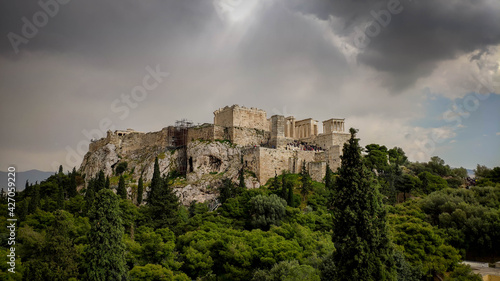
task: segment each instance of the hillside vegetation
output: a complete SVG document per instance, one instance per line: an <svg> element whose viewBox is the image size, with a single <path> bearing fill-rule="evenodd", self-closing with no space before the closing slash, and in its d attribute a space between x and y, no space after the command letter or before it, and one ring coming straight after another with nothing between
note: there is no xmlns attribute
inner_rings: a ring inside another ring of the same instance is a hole
<svg viewBox="0 0 500 281"><path fill-rule="evenodd" d="M219 190L218 202L193 203L189 206L181 205L171 185L182 181L182 176L174 173L161 175L156 162L152 181L143 184L142 179L134 183L134 189L145 190L149 193L145 203L142 198L128 198L125 187L131 185L125 168L112 181L101 173L95 178L85 180L74 170L66 174L62 170L39 184L27 184L24 190L16 194L17 235L16 240L16 274L8 273L6 220L8 215L6 198L2 197L0 207L1 227L0 280L306 280L433 280L435 276L443 280L483 280L460 262L465 259L493 262L500 259L500 166L492 169L478 165L476 185L470 185L465 168L451 168L436 156L426 163L413 163L408 161L403 150L399 148L387 149L384 145L371 144L361 149L353 131L351 140L345 145L341 168L337 171L328 170L323 182L312 181L305 168L298 174L282 173L272 178L260 189L246 189L242 170L238 182L224 181ZM85 182L84 189L76 189Z"/></svg>

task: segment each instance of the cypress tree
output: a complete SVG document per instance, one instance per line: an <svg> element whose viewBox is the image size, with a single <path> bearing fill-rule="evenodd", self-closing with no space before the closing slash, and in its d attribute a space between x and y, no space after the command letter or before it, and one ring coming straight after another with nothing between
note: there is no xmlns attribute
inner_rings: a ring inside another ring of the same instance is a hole
<svg viewBox="0 0 500 281"><path fill-rule="evenodd" d="M287 202L289 206L294 207L294 200L293 185L291 181L289 180L288 179L285 183L287 184L285 185L288 189L288 195Z"/></svg>
<svg viewBox="0 0 500 281"><path fill-rule="evenodd" d="M276 171L275 170L275 175L271 184L270 188L273 190L277 190L279 189L279 185L278 178Z"/></svg>
<svg viewBox="0 0 500 281"><path fill-rule="evenodd" d="M287 201L287 203L289 203L288 201L287 188L288 188L287 181L288 183L287 176L287 175L284 170L282 173L281 192L281 197Z"/></svg>
<svg viewBox="0 0 500 281"><path fill-rule="evenodd" d="M142 175L139 179L138 183L137 198L137 203L139 206L142 202L143 198L143 180Z"/></svg>
<svg viewBox="0 0 500 281"><path fill-rule="evenodd" d="M328 163L327 163L326 167L325 182L325 188L328 190L332 190L333 188L333 173Z"/></svg>
<svg viewBox="0 0 500 281"><path fill-rule="evenodd" d="M70 197L70 198L75 196L79 193L77 192L76 175L76 170L74 167L73 169L70 176L70 181L68 189L68 197Z"/></svg>
<svg viewBox="0 0 500 281"><path fill-rule="evenodd" d="M159 191L161 187L162 183L161 175L159 170L158 157L155 158L155 159L153 176L151 181L150 190L149 189L147 200L149 205L150 204L155 205L155 200L157 199Z"/></svg>
<svg viewBox="0 0 500 281"><path fill-rule="evenodd" d="M57 209L63 209L64 207L64 188L62 186L58 186L57 189L57 196L56 201L57 205Z"/></svg>
<svg viewBox="0 0 500 281"><path fill-rule="evenodd" d="M106 176L105 187L105 189L110 189L110 181L109 176Z"/></svg>
<svg viewBox="0 0 500 281"><path fill-rule="evenodd" d="M119 198L110 189L103 189L97 194L95 202L90 211L89 216L91 223L91 230L88 235L89 244L85 252L86 270L86 276L85 280L95 281L112 280L126 280L127 276L127 271L125 257L125 246L122 241L123 229L119 205Z"/></svg>
<svg viewBox="0 0 500 281"><path fill-rule="evenodd" d="M302 175L301 179L301 183L302 183L300 192L303 198L303 200L305 200L307 195L311 190L312 192L312 180L305 166L305 162L304 160L303 168L301 174Z"/></svg>
<svg viewBox="0 0 500 281"><path fill-rule="evenodd" d="M123 176L120 176L119 181L117 192L117 195L122 199L127 199L127 191L125 185L125 181Z"/></svg>
<svg viewBox="0 0 500 281"><path fill-rule="evenodd" d="M150 216L151 221L152 219L152 226L156 229L166 227L171 227L176 225L178 221L178 211L180 204L179 200L172 187L168 183L169 178L165 175L161 180L157 191L155 195L156 197L152 203L148 202L149 206Z"/></svg>
<svg viewBox="0 0 500 281"><path fill-rule="evenodd" d="M335 280L396 280L396 274L394 260L394 252L389 240L386 219L386 212L382 203L382 197L369 172L363 165L359 140L355 137L357 130L350 128L351 138L344 146L341 167L339 171L340 176L337 180L337 186L336 195L334 199L333 220L334 224L332 237L336 250L332 255L332 259L335 266Z"/></svg>
<svg viewBox="0 0 500 281"><path fill-rule="evenodd" d="M242 167L239 173L239 187L242 188L246 188L246 186L244 178L244 171L243 167Z"/></svg>
<svg viewBox="0 0 500 281"><path fill-rule="evenodd" d="M85 199L85 208L86 212L89 212L94 202L95 196L95 179L90 179L87 185L86 191L84 199Z"/></svg>
<svg viewBox="0 0 500 281"><path fill-rule="evenodd" d="M30 203L29 201L28 213L32 214L33 213L37 210L36 209L40 207L40 188L38 184L36 184L33 189L34 189L33 195L31 198Z"/></svg>
<svg viewBox="0 0 500 281"><path fill-rule="evenodd" d="M94 190L96 194L101 190L105 188L106 184L106 181L104 173L101 169L100 171L97 178L94 186Z"/></svg>

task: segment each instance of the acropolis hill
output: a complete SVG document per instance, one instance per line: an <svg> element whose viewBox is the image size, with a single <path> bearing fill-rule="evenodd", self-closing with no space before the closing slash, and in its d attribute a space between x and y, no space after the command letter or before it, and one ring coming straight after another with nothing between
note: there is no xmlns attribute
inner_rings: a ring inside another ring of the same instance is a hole
<svg viewBox="0 0 500 281"><path fill-rule="evenodd" d="M300 172L304 163L313 180L322 181L325 174L327 162L334 171L339 167L342 146L349 138L351 134L345 133L344 119L331 119L323 121L323 132L318 134L318 121L311 118L298 120L291 116L274 115L269 118L264 110L233 105L224 107L214 111L214 122L195 126L190 122L184 120L176 122L175 126L169 126L157 132L143 133L132 130L108 132L106 137L92 142L80 168L80 172L88 178L95 176L101 169L110 177L114 176L114 167L121 162L128 162L127 172L132 176L128 195L135 199L134 181L142 175L145 181L152 179L154 159L158 156L161 172L165 173L174 171L186 176L186 180L178 183L176 187L183 203L188 205L192 200L201 201L216 198L214 187L219 185L224 177L236 181L240 170L244 169L247 188L255 188L267 182L268 179L285 170L294 173Z"/></svg>

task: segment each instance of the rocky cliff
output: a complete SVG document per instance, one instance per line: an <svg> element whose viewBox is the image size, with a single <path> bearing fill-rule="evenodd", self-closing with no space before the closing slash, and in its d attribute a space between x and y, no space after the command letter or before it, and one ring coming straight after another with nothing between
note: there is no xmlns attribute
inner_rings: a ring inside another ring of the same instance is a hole
<svg viewBox="0 0 500 281"><path fill-rule="evenodd" d="M160 172L164 174L175 171L182 175L173 185L182 203L187 205L193 201L203 202L217 198L217 187L221 184L223 179L228 178L236 182L242 165L242 148L225 141L192 141L187 146L179 147L172 147L168 145L166 130L145 134L136 132L119 136L109 131L107 137L91 143L79 170L87 179L96 176L101 170L116 182L116 168L119 163L126 162L128 167L125 172L128 176L129 196L133 199L135 198L136 182L142 174L147 187L153 173L154 159L158 156ZM247 188L255 188L261 186L256 178L247 173L245 179Z"/></svg>

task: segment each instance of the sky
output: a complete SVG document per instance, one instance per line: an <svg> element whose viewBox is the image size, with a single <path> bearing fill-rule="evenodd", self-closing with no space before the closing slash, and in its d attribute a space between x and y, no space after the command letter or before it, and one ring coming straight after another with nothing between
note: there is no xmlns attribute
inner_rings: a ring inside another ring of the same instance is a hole
<svg viewBox="0 0 500 281"><path fill-rule="evenodd" d="M372 143L402 147L412 161L427 161L436 154L452 167L475 168L477 164L500 167L500 2L496 0L458 0L442 1L420 0L363 0L341 1L313 0L187 0L180 1L138 0L41 0L37 1L0 1L0 128L3 133L0 142L0 170L5 171L9 165L16 165L19 171L34 169L54 172L60 164L67 170L78 167L91 139L103 137L107 130L132 128L142 132L157 131L184 117L197 123L213 123L213 110L234 104L265 109L269 115L292 115L299 119L311 117L321 122L330 118L346 118L346 127L358 128L362 146Z"/></svg>

